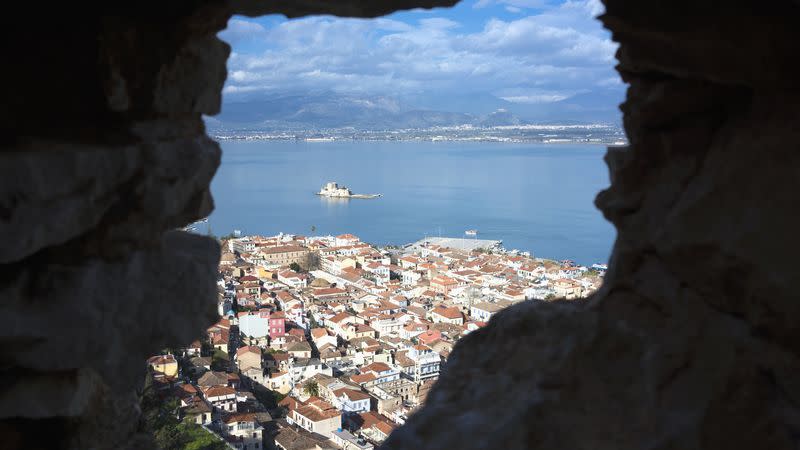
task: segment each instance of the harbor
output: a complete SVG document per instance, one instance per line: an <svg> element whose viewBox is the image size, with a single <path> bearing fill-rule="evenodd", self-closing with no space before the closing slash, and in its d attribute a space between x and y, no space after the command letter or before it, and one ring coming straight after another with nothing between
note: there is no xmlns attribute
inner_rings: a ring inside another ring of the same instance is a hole
<svg viewBox="0 0 800 450"><path fill-rule="evenodd" d="M465 251L498 249L502 244L502 240L496 240L465 238L440 237L427 237L407 246L406 250L410 251L432 245L437 245L441 247L451 248Z"/></svg>

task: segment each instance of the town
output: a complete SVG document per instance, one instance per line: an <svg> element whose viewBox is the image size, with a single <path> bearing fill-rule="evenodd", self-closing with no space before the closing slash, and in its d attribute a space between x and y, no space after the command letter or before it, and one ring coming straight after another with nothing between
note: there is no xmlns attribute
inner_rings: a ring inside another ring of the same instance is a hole
<svg viewBox="0 0 800 450"><path fill-rule="evenodd" d="M469 125L439 126L424 128L396 129L387 129L321 128L305 127L282 129L227 129L214 124L209 124L212 134L218 141L241 140L296 141L313 142L384 141L483 142L559 144L593 144L618 146L627 144L625 133L618 125L606 124L531 124L507 125L486 127Z"/></svg>
<svg viewBox="0 0 800 450"><path fill-rule="evenodd" d="M516 303L525 301L578 300L599 289L607 266L601 263L586 267L567 261L542 260L527 253L503 250L498 241L450 238L429 238L401 247L376 248L351 234L312 237L282 234L270 237L233 235L223 238L219 274L218 322L209 328L205 336L181 349L166 349L148 360L147 396L159 404L174 405L170 419L200 430L218 440L218 448L299 450L324 449L369 450L378 445L423 404L458 339L485 326L495 314Z"/></svg>

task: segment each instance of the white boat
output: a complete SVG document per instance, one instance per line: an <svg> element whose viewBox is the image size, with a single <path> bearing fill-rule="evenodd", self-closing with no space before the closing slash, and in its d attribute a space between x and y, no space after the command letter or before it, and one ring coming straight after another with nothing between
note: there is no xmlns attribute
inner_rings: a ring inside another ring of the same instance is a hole
<svg viewBox="0 0 800 450"><path fill-rule="evenodd" d="M473 229L469 229L471 230L466 230L465 233L467 235L474 236L478 234L477 230Z"/></svg>

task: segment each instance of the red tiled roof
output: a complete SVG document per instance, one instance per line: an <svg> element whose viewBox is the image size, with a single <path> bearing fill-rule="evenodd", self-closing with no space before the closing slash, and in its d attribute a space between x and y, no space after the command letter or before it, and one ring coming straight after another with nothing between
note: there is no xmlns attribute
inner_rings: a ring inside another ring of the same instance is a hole
<svg viewBox="0 0 800 450"><path fill-rule="evenodd" d="M246 346L239 348L236 352L237 356L241 356L247 353L252 353L260 355L261 354L261 350L259 347L255 346Z"/></svg>
<svg viewBox="0 0 800 450"><path fill-rule="evenodd" d="M204 394L206 398L214 397L218 397L231 395L235 395L236 391L232 388L227 386L213 386L205 389Z"/></svg>
<svg viewBox="0 0 800 450"><path fill-rule="evenodd" d="M439 315L448 319L458 319L462 317L460 310L456 307L445 307L440 305L432 311Z"/></svg>
<svg viewBox="0 0 800 450"><path fill-rule="evenodd" d="M311 397L303 404L298 404L294 412L295 414L303 416L313 422L317 422L339 416L341 416L341 412L336 409L333 405L318 397Z"/></svg>
<svg viewBox="0 0 800 450"><path fill-rule="evenodd" d="M227 416L224 420L224 423L228 424L232 423L243 422L256 422L256 413L236 413Z"/></svg>
<svg viewBox="0 0 800 450"><path fill-rule="evenodd" d="M369 395L363 392L350 389L346 388L342 388L334 391L335 397L340 397L343 395L347 396L351 401L355 401L369 399L370 397Z"/></svg>
<svg viewBox="0 0 800 450"><path fill-rule="evenodd" d="M391 369L387 364L380 362L374 362L366 366L364 366L360 369L362 373L367 372L381 372L391 370Z"/></svg>
<svg viewBox="0 0 800 450"><path fill-rule="evenodd" d="M376 428L384 434L388 436L395 428L395 426L391 425L386 422L382 421L378 422L373 426Z"/></svg>
<svg viewBox="0 0 800 450"><path fill-rule="evenodd" d="M375 375L371 373L366 374L350 375L350 380L358 384L361 384L370 382L375 380L376 379Z"/></svg>

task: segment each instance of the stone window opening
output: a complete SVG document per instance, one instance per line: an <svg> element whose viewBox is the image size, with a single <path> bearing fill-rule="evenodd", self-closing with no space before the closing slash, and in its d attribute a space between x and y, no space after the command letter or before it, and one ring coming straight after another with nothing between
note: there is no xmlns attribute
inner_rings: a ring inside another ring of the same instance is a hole
<svg viewBox="0 0 800 450"><path fill-rule="evenodd" d="M469 335L452 351L441 381L431 389L426 405L388 438L383 449L442 448L796 448L798 411L794 378L798 372L796 278L798 188L796 57L800 50L798 3L742 1L722 8L707 0L638 2L605 0L606 12L600 19L620 45L618 70L629 87L622 109L630 146L607 152L612 185L597 197L598 206L619 231L603 288L585 303L524 304L499 313L491 326ZM7 60L16 62L4 82L1 221L8 237L0 248L6 370L16 381L3 387L0 430L5 449L49 447L55 438L61 448L149 448L148 437L138 431L142 361L164 347L190 342L215 318L214 297L219 248L214 241L172 230L207 215L213 208L208 186L219 161L219 147L205 135L201 115L218 112L228 47L214 36L234 12L253 15L283 12L293 16L320 13L374 17L402 7L433 5L434 1L272 3L238 0L221 2L117 3L99 7L20 4L26 12L6 19ZM17 18L36 16L39 26L32 28ZM498 367L513 386L498 386Z"/></svg>

